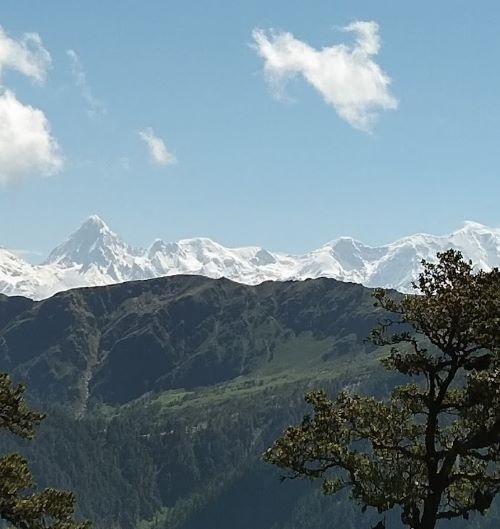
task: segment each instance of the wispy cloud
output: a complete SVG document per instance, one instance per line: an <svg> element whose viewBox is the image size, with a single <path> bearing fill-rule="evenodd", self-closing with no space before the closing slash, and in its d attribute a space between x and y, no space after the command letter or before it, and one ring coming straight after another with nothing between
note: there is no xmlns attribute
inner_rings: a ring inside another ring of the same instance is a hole
<svg viewBox="0 0 500 529"><path fill-rule="evenodd" d="M58 143L51 134L50 125L45 115L41 110L25 104L19 101L14 92L0 85L0 184L10 183L31 173L44 174L50 174L59 170L63 164ZM17 40L8 36L0 26L0 83L3 72L7 69L16 70L37 82L44 83L47 71L51 64L51 58L49 53L44 47L40 36L35 33L27 33Z"/></svg>
<svg viewBox="0 0 500 529"><path fill-rule="evenodd" d="M68 49L66 53L70 60L71 72L76 85L80 91L81 95L88 106L87 113L89 117L93 118L99 115L102 115L106 113L106 109L104 104L102 101L95 97L87 80L87 77L81 61L77 53L72 49Z"/></svg>
<svg viewBox="0 0 500 529"><path fill-rule="evenodd" d="M44 47L40 36L36 33L26 33L19 39L12 39L0 25L0 77L5 69L13 69L39 82L45 81L47 71L51 64L51 57L48 51Z"/></svg>
<svg viewBox="0 0 500 529"><path fill-rule="evenodd" d="M379 25L372 21L358 21L340 29L354 34L356 38L354 45L340 44L317 49L298 39L288 32L266 31L259 29L253 31L254 46L257 52L264 60L264 73L276 96L281 97L288 80L299 74L322 95L327 104L333 106L340 117L357 129L370 132L380 111L396 109L399 101L390 93L391 79L373 59L378 54L380 47Z"/></svg>
<svg viewBox="0 0 500 529"><path fill-rule="evenodd" d="M150 127L138 132L139 136L145 143L147 147L151 161L158 165L165 166L177 163L177 159L167 148L164 142L160 137L156 136L152 128Z"/></svg>

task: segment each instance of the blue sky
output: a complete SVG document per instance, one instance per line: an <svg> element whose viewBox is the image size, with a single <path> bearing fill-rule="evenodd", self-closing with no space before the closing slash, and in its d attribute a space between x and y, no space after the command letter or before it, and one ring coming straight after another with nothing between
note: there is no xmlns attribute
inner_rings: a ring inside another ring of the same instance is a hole
<svg viewBox="0 0 500 529"><path fill-rule="evenodd" d="M3 0L0 6L0 21L6 42L22 44L25 33L37 33L38 42L28 36L28 49L37 52L35 71L18 63L20 53L2 67L0 39L0 82L5 112L36 117L39 130L55 143L23 153L23 123L0 124L0 245L15 249L28 249L45 254L94 212L132 244L146 245L157 236L167 240L206 235L228 246L257 244L276 251L303 252L344 234L371 244L381 244L415 232L448 233L469 219L493 226L500 225L499 125L500 121L500 6L497 2L439 1L271 1L89 1L85 2ZM359 31L340 30L358 21L377 23L381 48L367 57L356 58L387 82L370 95L376 122L363 125L348 112L365 108L354 98L366 96L354 69L353 86L335 86L339 62L324 60L317 50L343 44L345 54L354 49ZM259 28L273 56L258 48L253 36ZM11 127L15 128L21 146L12 154ZM159 138L153 154L146 139ZM323 92L317 85L334 78ZM303 48L307 51L298 58L294 52Z"/></svg>

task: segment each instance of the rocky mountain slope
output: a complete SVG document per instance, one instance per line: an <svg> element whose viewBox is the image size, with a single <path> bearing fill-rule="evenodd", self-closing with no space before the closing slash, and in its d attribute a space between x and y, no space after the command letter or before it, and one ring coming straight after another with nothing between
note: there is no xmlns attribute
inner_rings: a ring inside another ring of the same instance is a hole
<svg viewBox="0 0 500 529"><path fill-rule="evenodd" d="M223 277L245 284L255 285L268 280L301 280L309 278L328 277L375 287L393 288L403 292L411 290L411 281L417 276L422 258L432 259L437 252L453 247L460 250L479 267L488 268L500 265L500 229L487 227L473 222L466 222L462 228L446 236L418 234L403 238L385 246L371 247L348 237L342 237L304 255L289 255L271 252L259 247L227 248L207 238L187 239L172 243L157 240L147 248L134 248L123 241L98 216L91 216L64 242L53 250L41 265L32 265L5 249L0 248L0 293L8 295L21 295L36 299L46 298L57 292L77 287L103 285L127 281L182 274L200 275L213 278Z"/></svg>
<svg viewBox="0 0 500 529"><path fill-rule="evenodd" d="M0 296L0 368L26 381L40 401L65 402L76 409L84 409L90 400L111 405L128 402L150 392L181 389L188 391L221 383L257 373L264 378L282 370L304 369L313 372L325 369L337 355L360 354L369 347L362 342L376 321L370 291L361 286L344 283L331 279L320 279L301 282L268 282L255 286L242 285L225 279L214 280L198 276L175 276L108 286L73 290L60 293L44 301L35 302L27 298Z"/></svg>

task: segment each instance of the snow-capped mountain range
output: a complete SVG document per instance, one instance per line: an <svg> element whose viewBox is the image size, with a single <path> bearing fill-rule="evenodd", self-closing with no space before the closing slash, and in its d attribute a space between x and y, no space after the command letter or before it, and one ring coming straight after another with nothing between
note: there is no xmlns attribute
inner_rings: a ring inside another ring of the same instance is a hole
<svg viewBox="0 0 500 529"><path fill-rule="evenodd" d="M64 242L55 248L41 265L32 265L12 252L0 247L0 293L25 296L35 299L43 299L59 291L82 286L94 286L178 274L196 274L215 278L224 277L246 284L257 284L267 280L300 280L308 278L328 277L362 284L366 286L392 288L405 292L411 291L411 281L417 277L422 259L432 260L438 252L452 247L458 249L479 268L487 269L500 265L500 228L492 228L467 220L462 228L448 235L440 236L425 234L412 235L383 246L371 247L348 237L340 237L305 255L291 255L271 252L259 247L227 248L207 238L186 239L171 243L156 239L147 249L131 247L116 234L96 215L90 217Z"/></svg>

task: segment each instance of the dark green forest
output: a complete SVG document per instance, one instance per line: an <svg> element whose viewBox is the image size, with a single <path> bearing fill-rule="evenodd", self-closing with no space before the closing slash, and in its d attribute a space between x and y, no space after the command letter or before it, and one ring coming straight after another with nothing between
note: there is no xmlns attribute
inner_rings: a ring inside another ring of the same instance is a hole
<svg viewBox="0 0 500 529"><path fill-rule="evenodd" d="M98 528L183 529L347 529L370 527L380 518L373 512L364 512L344 497L323 497L314 482L280 481L280 471L262 461L261 454L288 425L298 421L307 411L303 399L304 392L323 387L332 396L346 387L377 396L385 396L399 380L382 369L379 359L385 352L364 341L383 313L374 307L370 290L361 286L325 279L246 286L230 282L191 276L176 277L69 291L40 302L14 297L0 297L0 369L9 372L15 380L26 382L31 403L48 414L34 441L17 441L4 435L0 439L2 451L19 450L28 457L39 484L71 489L77 494L79 513ZM441 527L494 529L500 525L500 513L495 506L485 518L474 517L466 523L443 523ZM398 513L387 519L387 527L399 528Z"/></svg>

